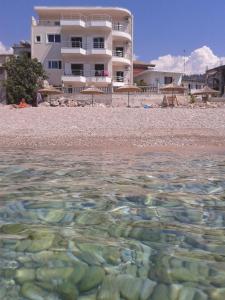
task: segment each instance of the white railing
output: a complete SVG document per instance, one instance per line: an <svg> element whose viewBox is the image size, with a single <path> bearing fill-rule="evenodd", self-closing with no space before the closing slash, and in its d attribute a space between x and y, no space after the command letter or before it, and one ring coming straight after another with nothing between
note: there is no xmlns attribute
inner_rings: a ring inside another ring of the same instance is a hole
<svg viewBox="0 0 225 300"><path fill-rule="evenodd" d="M113 50L113 52L112 52L114 57L119 57L123 58L130 59L130 56L128 52L124 51Z"/></svg>
<svg viewBox="0 0 225 300"><path fill-rule="evenodd" d="M90 21L108 21L112 22L112 18L108 15L93 15L87 19Z"/></svg>
<svg viewBox="0 0 225 300"><path fill-rule="evenodd" d="M41 19L37 21L37 24L41 26L60 26L60 20L53 20L45 19Z"/></svg>
<svg viewBox="0 0 225 300"><path fill-rule="evenodd" d="M111 50L111 46L108 43L104 42L91 42L87 43L85 38L84 41L62 41L61 44L62 47L74 49L72 48L81 48L87 50Z"/></svg>
<svg viewBox="0 0 225 300"><path fill-rule="evenodd" d="M62 41L61 44L62 47L67 48L78 48L87 49L87 43L82 41L83 42L79 41Z"/></svg>
<svg viewBox="0 0 225 300"><path fill-rule="evenodd" d="M114 31L118 31L123 32L130 33L129 27L129 23L114 22L113 25L113 29Z"/></svg>
<svg viewBox="0 0 225 300"><path fill-rule="evenodd" d="M81 20L86 22L87 21L87 17L83 16L85 15L79 14L71 14L73 13L69 14L68 13L66 14L62 14L61 16L61 20Z"/></svg>
<svg viewBox="0 0 225 300"><path fill-rule="evenodd" d="M85 71L81 69L77 69L77 70L64 71L64 75L67 76L77 76L92 77L96 77L96 78L102 77L106 78L104 77L110 77L110 74L108 70L94 70L94 69L89 72Z"/></svg>

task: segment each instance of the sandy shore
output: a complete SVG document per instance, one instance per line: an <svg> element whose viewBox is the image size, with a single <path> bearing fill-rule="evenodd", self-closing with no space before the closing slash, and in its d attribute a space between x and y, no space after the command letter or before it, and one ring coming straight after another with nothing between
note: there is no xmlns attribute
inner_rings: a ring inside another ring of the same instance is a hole
<svg viewBox="0 0 225 300"><path fill-rule="evenodd" d="M91 108L87 107L83 108L44 108L10 109L7 107L0 107L0 149L22 149L26 148L37 149L65 149L94 151L98 150L103 151L177 151L180 153L197 151L200 152L212 152L225 153L225 108L220 108L196 109L184 108L165 109L159 108L146 110L142 108L137 109L133 108L105 108L97 107Z"/></svg>

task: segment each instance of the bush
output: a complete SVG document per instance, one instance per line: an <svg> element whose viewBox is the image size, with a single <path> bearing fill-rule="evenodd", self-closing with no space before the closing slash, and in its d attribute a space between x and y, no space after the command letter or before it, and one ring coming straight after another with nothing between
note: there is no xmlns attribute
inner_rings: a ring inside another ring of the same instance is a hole
<svg viewBox="0 0 225 300"><path fill-rule="evenodd" d="M12 104L19 103L21 98L25 98L28 103L32 103L34 98L37 90L40 86L40 82L47 78L47 77L41 63L39 63L37 59L32 59L26 56L28 55L25 55L17 57L12 57L9 61L4 64L4 66L7 72L7 80L5 81L5 85L7 93L7 103Z"/></svg>

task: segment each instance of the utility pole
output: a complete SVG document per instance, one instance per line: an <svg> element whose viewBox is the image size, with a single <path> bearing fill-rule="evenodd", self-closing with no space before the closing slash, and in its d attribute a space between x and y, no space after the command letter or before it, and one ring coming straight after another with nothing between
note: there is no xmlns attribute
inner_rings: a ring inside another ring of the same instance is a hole
<svg viewBox="0 0 225 300"><path fill-rule="evenodd" d="M183 50L184 54L184 74L185 76L186 68L186 50L185 49Z"/></svg>

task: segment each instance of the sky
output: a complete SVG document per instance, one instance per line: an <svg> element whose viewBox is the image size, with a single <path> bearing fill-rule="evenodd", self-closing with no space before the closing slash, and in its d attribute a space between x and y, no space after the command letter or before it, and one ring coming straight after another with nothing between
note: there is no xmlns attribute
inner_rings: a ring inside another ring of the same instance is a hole
<svg viewBox="0 0 225 300"><path fill-rule="evenodd" d="M8 50L12 44L21 40L30 40L30 32L31 16L34 15L33 6L115 6L124 7L130 9L134 16L134 52L136 57L141 60L154 62L158 69L177 71L183 71L185 61L185 70L189 73L200 73L204 72L206 68L210 68L225 63L225 0L122 0L0 0L0 53Z"/></svg>

